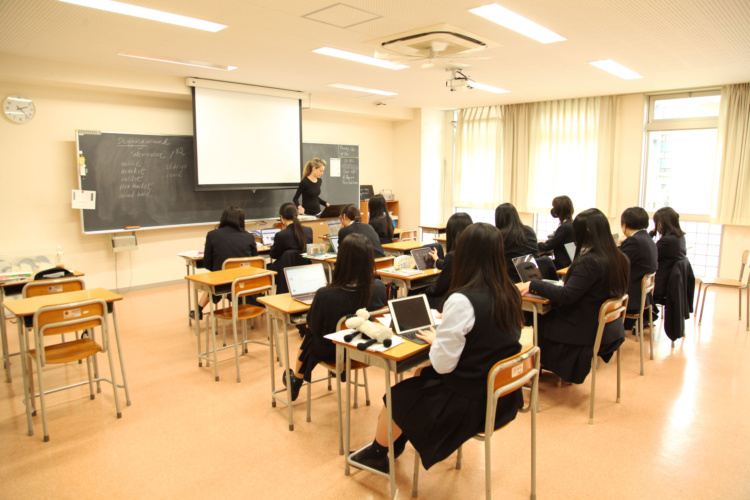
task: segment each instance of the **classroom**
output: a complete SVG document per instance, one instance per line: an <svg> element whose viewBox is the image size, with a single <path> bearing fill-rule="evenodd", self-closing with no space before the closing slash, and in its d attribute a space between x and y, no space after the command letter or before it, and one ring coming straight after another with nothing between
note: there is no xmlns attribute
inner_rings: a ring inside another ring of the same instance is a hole
<svg viewBox="0 0 750 500"><path fill-rule="evenodd" d="M39 496L63 498L294 497L388 498L388 482L358 471L344 477L336 447L336 399L316 387L312 422L304 422L304 396L295 404L295 432L288 432L284 404L272 408L267 402L268 351L257 349L243 359L243 383L234 383L231 362L221 362L222 380L214 383L212 371L195 366L193 330L186 319L184 265L176 253L202 248L211 223L137 231L137 251L112 253L111 234L83 234L80 211L71 207L71 192L78 188L76 129L159 135L193 135L193 104L186 78L192 77L307 92L311 100L302 110L302 142L359 146L359 183L392 192L399 205L399 228L444 223L456 209L471 210L475 219L508 199L515 183L507 182L491 204L461 205L453 186L471 182L458 179L453 159L455 110L617 95L611 170L598 178L591 199L608 217L613 233L620 230L620 214L645 200L646 122L652 95L721 91L721 86L750 82L750 1L693 2L670 0L498 2L567 37L567 41L542 45L467 12L484 3L468 1L376 2L270 1L178 2L143 0L138 5L227 24L231 28L214 34L108 13L55 0L0 3L0 97L20 95L33 99L37 116L23 125L0 119L3 191L0 203L5 229L0 256L50 255L62 249L66 267L85 272L86 288L105 288L124 294L120 321L134 401L115 422L106 389L88 410L66 400L55 409L50 444L26 435L18 358L14 358L14 380L0 391L0 498L14 498L38 488ZM614 366L600 367L601 422L586 425L589 386L556 388L552 380L541 377L537 484L539 498L750 498L750 424L742 417L749 397L744 302L738 322L736 292L720 290L708 295L703 325L689 318L685 341L672 349L663 333L645 378L637 375L637 344L626 339L624 401L614 409ZM409 69L390 71L310 53L323 45L372 56L379 40L446 23L483 37L490 46L474 54L391 60L409 65ZM529 493L528 413L494 437L493 496L524 499ZM467 443L462 470L455 470L453 457L420 474L420 498L483 498L484 490L483 448L479 443ZM741 254L750 247L750 225L724 224L713 276L736 279ZM354 438L365 443L380 410L384 385L376 368L370 375L372 405L352 411L367 423L354 428ZM123 50L236 66L237 70L223 71L117 56ZM611 57L644 77L625 81L585 63ZM397 468L398 498L410 498L413 452ZM520 210L524 224L549 219L549 207L522 196L528 211ZM511 91L504 94L448 88L465 83L464 75ZM390 97L329 86L336 82L398 92ZM689 194L696 199L711 198L711 185L690 185ZM709 214L687 215L685 222L708 225ZM290 352L301 342L290 328ZM11 342L18 349L14 326L8 323Z"/></svg>

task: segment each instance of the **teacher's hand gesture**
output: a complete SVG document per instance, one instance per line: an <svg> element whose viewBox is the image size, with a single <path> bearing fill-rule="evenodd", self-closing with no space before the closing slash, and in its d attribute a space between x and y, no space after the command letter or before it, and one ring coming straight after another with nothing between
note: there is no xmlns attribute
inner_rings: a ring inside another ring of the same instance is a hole
<svg viewBox="0 0 750 500"><path fill-rule="evenodd" d="M301 205L297 207L298 213L300 214L304 214L305 211L303 207Z"/></svg>

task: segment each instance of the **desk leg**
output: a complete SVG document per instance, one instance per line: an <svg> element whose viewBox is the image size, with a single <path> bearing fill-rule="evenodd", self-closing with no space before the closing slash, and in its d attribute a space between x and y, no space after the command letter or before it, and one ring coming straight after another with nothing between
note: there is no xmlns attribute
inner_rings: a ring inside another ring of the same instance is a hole
<svg viewBox="0 0 750 500"><path fill-rule="evenodd" d="M190 280L186 280L187 284L187 288L188 308L189 314L192 309L191 298L191 284ZM191 272L191 265L189 260L186 260L186 271L187 275L195 274ZM188 314L189 322L189 326L192 326L192 319Z"/></svg>
<svg viewBox="0 0 750 500"><path fill-rule="evenodd" d="M538 346L538 306L536 303L532 303L533 313L533 330L534 328L533 337L533 342L534 346Z"/></svg>
<svg viewBox="0 0 750 500"><path fill-rule="evenodd" d="M4 301L4 288L0 288L0 331L2 346L2 357L4 366L6 373L6 382L11 384L11 368L9 350L7 337L5 312Z"/></svg>
<svg viewBox="0 0 750 500"><path fill-rule="evenodd" d="M27 367L26 352L24 329L25 328L23 318L17 318L17 324L20 350L20 354L24 391L24 400L26 412L28 428L28 435L33 437L33 432L32 413L31 409L33 404L32 401L33 396L29 388L29 376L33 377L33 373L28 373L26 367Z"/></svg>
<svg viewBox="0 0 750 500"><path fill-rule="evenodd" d="M344 351L342 354L345 360L346 386L346 428L344 448L345 470L345 475L349 477L350 471L349 459L350 453L350 443L351 409L351 359L348 353L343 346L337 345L337 357L339 356L338 351L340 350ZM389 388L389 383L385 385Z"/></svg>
<svg viewBox="0 0 750 500"><path fill-rule="evenodd" d="M116 309L113 305L113 321L115 336L118 352L119 359L121 368L121 372L123 380L123 386L120 387L124 388L126 398L126 405L131 407L131 402L127 380L125 370L124 355L121 346L118 324L117 317Z"/></svg>
<svg viewBox="0 0 750 500"><path fill-rule="evenodd" d="M194 325L195 329L195 333L197 340L197 350L199 361L199 367L202 367L201 349L200 334L200 321L196 320ZM197 296L198 294L197 287L194 284L192 287L193 292L194 302L197 308L198 300Z"/></svg>
<svg viewBox="0 0 750 500"><path fill-rule="evenodd" d="M272 407L276 407L276 401L274 396L275 392L275 372L274 341L277 336L275 329L276 329L276 319L272 317L272 312L270 311L270 307L266 306L266 314L267 330L269 338L270 364L271 390L271 401Z"/></svg>
<svg viewBox="0 0 750 500"><path fill-rule="evenodd" d="M288 339L287 326L291 321L290 317L285 317L283 325L284 329L282 333L284 356L284 372L288 374L290 367L289 358ZM294 430L293 414L291 390L291 379L287 381L287 388L288 405L289 427L290 432Z"/></svg>
<svg viewBox="0 0 750 500"><path fill-rule="evenodd" d="M389 452L388 451L389 464L390 499L394 499L396 492L395 463L394 453L393 432L392 409L391 384L390 383L391 363L389 360L385 365L386 404L388 416L388 430Z"/></svg>
<svg viewBox="0 0 750 500"><path fill-rule="evenodd" d="M219 382L218 363L218 358L216 344L216 338L215 331L216 325L214 315L214 310L215 306L213 300L209 300L209 324L206 330L208 335L212 341L214 367L215 369L215 381Z"/></svg>

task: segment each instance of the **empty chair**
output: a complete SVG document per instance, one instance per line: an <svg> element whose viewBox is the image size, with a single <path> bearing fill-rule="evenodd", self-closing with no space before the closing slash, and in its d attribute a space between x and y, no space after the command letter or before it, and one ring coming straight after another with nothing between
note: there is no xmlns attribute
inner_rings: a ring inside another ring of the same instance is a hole
<svg viewBox="0 0 750 500"><path fill-rule="evenodd" d="M605 325L608 323L619 320L624 322L625 312L627 308L628 296L625 295L621 297L608 300L601 305L598 321L598 327L593 350L593 354L591 366L591 384L589 424L593 424L597 360ZM616 402L621 404L621 344L616 351L617 373L617 395Z"/></svg>
<svg viewBox="0 0 750 500"><path fill-rule="evenodd" d="M402 241L416 241L417 239L417 231L415 230L402 230L399 236L399 240Z"/></svg>
<svg viewBox="0 0 750 500"><path fill-rule="evenodd" d="M644 368L643 337L645 322L644 312L647 307L649 311L649 319L648 324L651 328L650 341L650 359L654 360L654 339L653 316L653 301L646 305L648 297L652 294L655 284L655 273L651 273L643 276L641 286L641 297L639 314L626 314L625 318L632 319L636 319L637 338L640 344L640 364L641 362L640 376L645 374Z"/></svg>
<svg viewBox="0 0 750 500"><path fill-rule="evenodd" d="M540 369L539 347L531 347L530 349L498 362L493 366L488 375L485 426L484 432L478 434L473 438L485 442L485 487L487 500L492 498L491 489L492 472L491 455L491 438L494 432L500 429L494 429L495 415L498 399L524 386L531 380L531 392L529 405L520 410L526 412L537 407L538 389L538 380ZM536 499L536 411L530 411L531 415L531 500ZM418 496L419 453L415 453L414 471L412 497ZM460 469L462 460L462 447L458 448L456 469Z"/></svg>
<svg viewBox="0 0 750 500"><path fill-rule="evenodd" d="M742 254L740 271L738 280L719 278L701 278L699 285L696 303L701 302L699 320L698 323L701 324L707 290L711 287L721 287L733 289L737 289L739 296L739 318L741 321L742 303L742 295L743 289L746 293L746 330L750 330L750 293L748 293L748 284L750 281L750 272L748 272L744 285L742 281L747 265L749 250L745 250ZM703 288L703 300L701 301L700 295Z"/></svg>

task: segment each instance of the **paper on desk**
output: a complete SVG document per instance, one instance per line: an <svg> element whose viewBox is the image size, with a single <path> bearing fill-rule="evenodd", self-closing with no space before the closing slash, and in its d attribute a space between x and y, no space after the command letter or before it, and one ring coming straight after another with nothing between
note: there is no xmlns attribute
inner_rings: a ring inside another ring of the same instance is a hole
<svg viewBox="0 0 750 500"><path fill-rule="evenodd" d="M96 191L77 190L73 189L72 192L72 209L95 209L96 205Z"/></svg>
<svg viewBox="0 0 750 500"><path fill-rule="evenodd" d="M409 276L423 273L423 271L412 269L400 269L390 268L386 268L381 270L382 272L386 272L390 274L405 276Z"/></svg>
<svg viewBox="0 0 750 500"><path fill-rule="evenodd" d="M182 257L195 258L203 257L203 251L195 250L189 250L191 251L186 251L178 253L177 255Z"/></svg>
<svg viewBox="0 0 750 500"><path fill-rule="evenodd" d="M359 337L350 342L345 342L344 337L355 331L352 329L348 329L326 335L325 338L349 344L350 345L355 346L364 341ZM386 347L380 343L376 343L366 349L367 351L378 352L384 352L404 342L404 339L401 338L394 335L392 338L392 343L391 347Z"/></svg>
<svg viewBox="0 0 750 500"><path fill-rule="evenodd" d="M330 161L330 169L329 173L330 177L340 177L341 175L341 162L340 158L331 158Z"/></svg>

